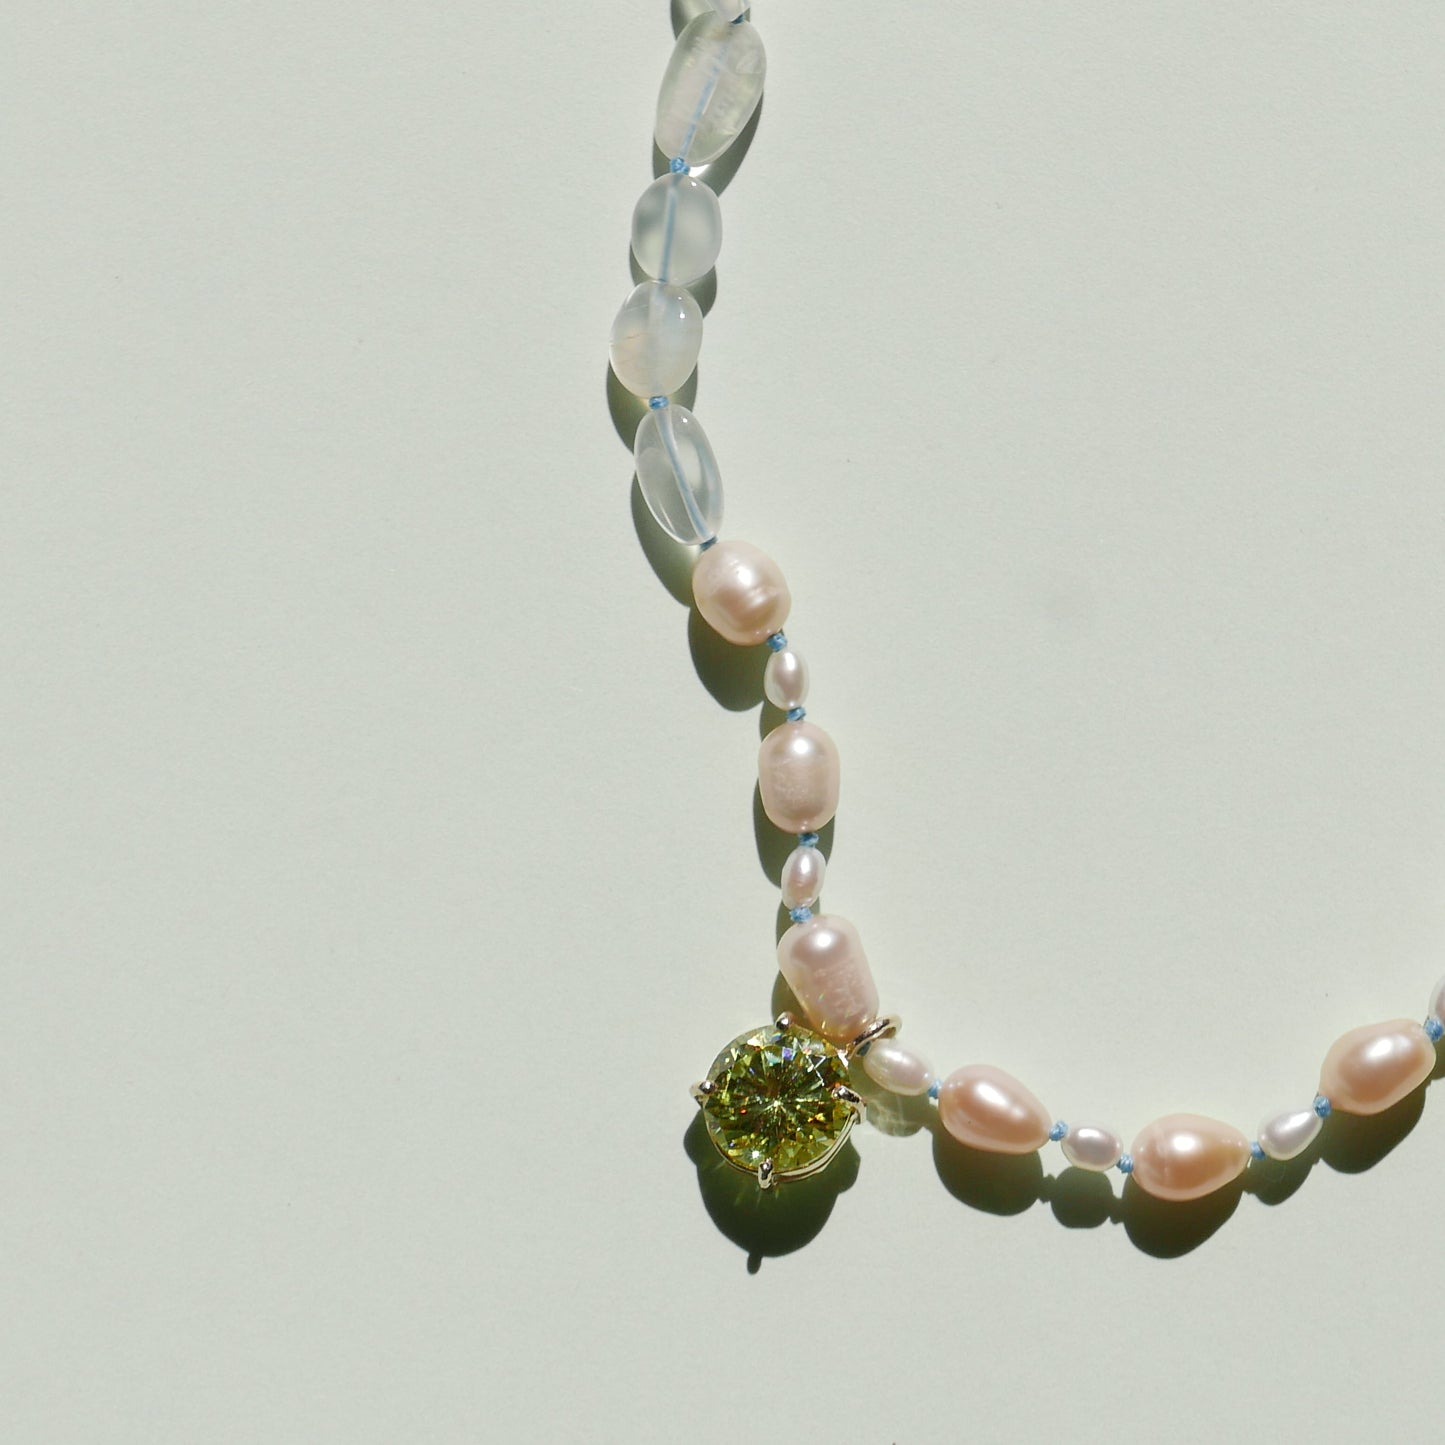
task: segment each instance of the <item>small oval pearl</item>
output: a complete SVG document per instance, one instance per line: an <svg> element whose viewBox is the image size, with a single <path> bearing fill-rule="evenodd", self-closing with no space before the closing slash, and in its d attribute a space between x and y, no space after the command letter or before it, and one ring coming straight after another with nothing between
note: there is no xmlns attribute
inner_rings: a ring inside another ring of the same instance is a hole
<svg viewBox="0 0 1445 1445"><path fill-rule="evenodd" d="M1326 1096L1334 1108L1357 1115L1372 1115L1390 1108L1428 1079L1436 1063L1436 1049L1422 1025L1411 1020L1401 1019L1357 1028L1345 1034L1330 1048L1321 1071L1320 1093Z"/></svg>
<svg viewBox="0 0 1445 1445"><path fill-rule="evenodd" d="M610 343L610 362L619 381L634 394L644 397L667 395L681 387L695 369L702 341L703 315L695 298L685 288L647 280L635 287L621 307L612 327Z"/></svg>
<svg viewBox="0 0 1445 1445"><path fill-rule="evenodd" d="M1032 1153L1048 1140L1052 1119L1039 1100L1016 1079L992 1065L973 1065L955 1070L942 1084L938 1100L939 1118L950 1134L965 1145L992 1152L1016 1154Z"/></svg>
<svg viewBox="0 0 1445 1445"><path fill-rule="evenodd" d="M733 25L717 14L705 12L695 17L680 33L659 90L654 140L667 158L680 157L701 165L720 155L745 128L760 99L765 79L766 58L762 42L753 24Z"/></svg>
<svg viewBox="0 0 1445 1445"><path fill-rule="evenodd" d="M634 444L634 461L640 491L656 521L671 537L685 544L698 544L714 536L722 516L722 484L715 456L701 424L686 407L675 404L649 410L639 424Z"/></svg>
<svg viewBox="0 0 1445 1445"><path fill-rule="evenodd" d="M823 854L818 848L801 846L790 852L781 869L780 882L783 904L788 908L811 907L821 894L827 864Z"/></svg>
<svg viewBox="0 0 1445 1445"><path fill-rule="evenodd" d="M834 816L839 802L840 762L836 745L825 731L807 720L780 724L761 743L758 759L759 787L763 809L771 821L784 832L799 833L819 830Z"/></svg>
<svg viewBox="0 0 1445 1445"><path fill-rule="evenodd" d="M770 654L764 669L764 693L768 701L783 711L801 706L807 698L809 679L807 664L799 653L788 648Z"/></svg>
<svg viewBox="0 0 1445 1445"><path fill-rule="evenodd" d="M1430 1014L1445 1024L1445 978L1442 978L1432 996L1430 1007Z"/></svg>
<svg viewBox="0 0 1445 1445"><path fill-rule="evenodd" d="M878 1014L878 994L856 928L844 918L820 913L806 921L792 925L781 937L777 949L778 967L812 1027L835 1043L851 1043Z"/></svg>
<svg viewBox="0 0 1445 1445"><path fill-rule="evenodd" d="M890 1092L901 1096L914 1097L926 1093L934 1081L935 1076L931 1068L919 1055L889 1039L881 1039L870 1045L862 1060L865 1071L874 1082Z"/></svg>
<svg viewBox="0 0 1445 1445"><path fill-rule="evenodd" d="M1241 1131L1226 1123L1190 1113L1162 1117L1144 1128L1132 1145L1133 1177L1149 1194L1166 1201L1184 1201L1199 1198L1221 1189L1243 1174L1250 1157L1249 1143Z"/></svg>
<svg viewBox="0 0 1445 1445"><path fill-rule="evenodd" d="M1312 1105L1304 1108L1284 1111L1271 1116L1261 1123L1257 1132L1257 1139L1263 1151L1269 1158L1281 1161L1292 1160L1305 1151L1318 1135L1323 1125L1323 1119Z"/></svg>
<svg viewBox="0 0 1445 1445"><path fill-rule="evenodd" d="M1118 1135L1103 1127L1086 1124L1071 1126L1061 1143L1061 1149L1069 1164L1082 1169L1101 1172L1109 1170L1117 1164L1123 1153L1123 1143Z"/></svg>
<svg viewBox="0 0 1445 1445"><path fill-rule="evenodd" d="M790 611L791 596L778 565L758 548L741 541L721 541L700 554L692 574L693 595L700 614L724 639L739 645L757 644L781 629Z"/></svg>
<svg viewBox="0 0 1445 1445"><path fill-rule="evenodd" d="M722 240L721 208L713 190L694 176L668 172L657 179L641 194L632 217L632 249L642 270L659 280L684 286L706 275L716 263Z"/></svg>

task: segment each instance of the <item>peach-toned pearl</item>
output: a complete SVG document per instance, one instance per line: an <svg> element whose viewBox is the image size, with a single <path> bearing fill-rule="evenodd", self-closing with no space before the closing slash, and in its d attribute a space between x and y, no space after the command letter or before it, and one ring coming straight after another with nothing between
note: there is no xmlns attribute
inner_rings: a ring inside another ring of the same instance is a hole
<svg viewBox="0 0 1445 1445"><path fill-rule="evenodd" d="M783 627L790 610L791 596L778 565L759 549L743 541L719 541L699 555L692 574L693 595L702 617L725 639L741 646L760 643Z"/></svg>
<svg viewBox="0 0 1445 1445"><path fill-rule="evenodd" d="M850 922L834 915L820 914L791 926L780 939L777 950L778 967L812 1027L835 1043L851 1043L878 1014L878 994L858 933Z"/></svg>
<svg viewBox="0 0 1445 1445"><path fill-rule="evenodd" d="M977 1149L1009 1154L1027 1154L1040 1148L1048 1140L1052 1120L1038 1099L1011 1075L991 1065L972 1065L955 1070L941 1085L938 1101L939 1118L950 1134L961 1142Z"/></svg>
<svg viewBox="0 0 1445 1445"><path fill-rule="evenodd" d="M890 1092L904 1097L915 1097L926 1093L936 1078L927 1062L914 1052L890 1039L880 1039L869 1046L863 1057L864 1070L873 1081Z"/></svg>
<svg viewBox="0 0 1445 1445"><path fill-rule="evenodd" d="M1175 1114L1160 1118L1145 1127L1134 1141L1131 1151L1134 1180L1150 1194L1165 1201L1185 1201L1200 1198L1228 1185L1243 1173L1250 1159L1250 1145L1242 1132L1227 1123L1194 1114Z"/></svg>
<svg viewBox="0 0 1445 1445"><path fill-rule="evenodd" d="M821 894L827 865L823 853L815 847L801 846L790 852L781 869L780 882L783 905L789 909L813 905Z"/></svg>
<svg viewBox="0 0 1445 1445"><path fill-rule="evenodd" d="M1431 1075L1436 1062L1436 1049L1422 1025L1406 1018L1361 1027L1344 1034L1329 1050L1322 1068L1319 1090L1337 1110L1359 1115L1371 1115L1384 1111L1411 1093Z"/></svg>
<svg viewBox="0 0 1445 1445"><path fill-rule="evenodd" d="M820 830L834 815L838 807L840 784L840 759L835 743L823 729L808 721L782 723L764 738L758 754L759 786L763 809L771 821L784 832L799 833Z"/></svg>

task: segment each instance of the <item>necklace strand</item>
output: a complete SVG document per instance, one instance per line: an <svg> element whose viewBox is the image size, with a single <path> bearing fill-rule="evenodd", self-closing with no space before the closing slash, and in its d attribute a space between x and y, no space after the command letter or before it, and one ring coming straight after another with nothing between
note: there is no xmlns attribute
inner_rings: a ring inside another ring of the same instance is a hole
<svg viewBox="0 0 1445 1445"><path fill-rule="evenodd" d="M802 1011L734 1038L693 1090L713 1143L726 1161L765 1188L817 1173L833 1159L866 1107L848 1072L855 1062L882 1091L934 1100L944 1129L962 1144L994 1153L1027 1154L1057 1142L1069 1164L1087 1171L1119 1170L1160 1200L1201 1199L1239 1180L1252 1161L1296 1159L1315 1141L1332 1110L1373 1116L1397 1104L1431 1078L1445 1026L1445 978L1435 988L1424 1022L1401 1018L1350 1030L1328 1049L1314 1097L1264 1119L1252 1140L1232 1124L1194 1114L1169 1114L1143 1127L1126 1152L1121 1134L1096 1122L1068 1124L1054 1117L1021 1082L994 1065L966 1065L941 1078L921 1056L897 1041L900 1019L880 1013L878 992L856 927L836 914L817 911L827 869L819 835L839 806L840 760L832 737L806 717L809 667L783 632L792 601L780 567L751 543L717 538L723 508L720 472L705 431L690 409L670 399L693 374L702 342L702 312L688 288L713 270L722 242L718 197L692 167L713 164L746 130L762 95L767 60L746 3L712 0L679 34L659 92L654 140L668 167L645 189L632 214L632 251L645 279L628 295L611 329L610 364L623 387L648 403L635 432L634 459L639 489L657 523L679 544L697 548L691 584L698 613L720 636L738 647L767 647L763 695L784 717L759 746L758 788L766 817L797 843L780 870L781 900L791 923L777 944L777 966Z"/></svg>

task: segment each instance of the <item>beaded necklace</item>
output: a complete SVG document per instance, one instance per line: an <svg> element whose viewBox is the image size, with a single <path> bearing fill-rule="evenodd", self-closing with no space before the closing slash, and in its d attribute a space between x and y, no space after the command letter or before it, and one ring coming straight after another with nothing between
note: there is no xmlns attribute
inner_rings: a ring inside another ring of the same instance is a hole
<svg viewBox="0 0 1445 1445"><path fill-rule="evenodd" d="M757 786L769 822L798 841L782 866L779 887L791 923L777 944L777 964L800 1009L732 1039L693 1090L714 1146L726 1162L765 1189L816 1174L833 1160L866 1108L849 1071L856 1064L878 1088L899 1096L928 1096L950 1136L975 1149L1020 1156L1057 1142L1069 1164L1087 1171L1119 1170L1159 1200L1199 1199L1238 1181L1253 1160L1294 1160L1314 1142L1332 1110L1373 1116L1398 1103L1430 1079L1445 1026L1445 978L1435 987L1424 1022L1403 1018L1352 1029L1328 1049L1314 1096L1264 1118L1252 1140L1230 1123L1194 1114L1170 1114L1145 1125L1126 1152L1121 1134L1101 1124L1058 1121L1021 1082L994 1065L966 1065L941 1078L921 1056L898 1042L899 1017L880 1013L878 992L856 928L837 914L817 911L827 866L819 835L839 806L840 763L836 744L806 714L809 667L783 633L791 596L777 563L747 542L718 540L723 495L717 462L702 426L689 409L669 399L692 375L702 343L702 312L688 287L711 272L722 243L718 197L692 169L715 162L747 127L762 95L766 56L745 2L714 0L679 33L659 94L654 138L669 167L641 194L632 219L632 250L645 279L627 297L613 325L609 357L617 380L649 406L637 427L634 449L638 487L658 525L681 545L697 548L691 585L698 614L725 640L740 647L767 646L763 694L785 717L761 742Z"/></svg>

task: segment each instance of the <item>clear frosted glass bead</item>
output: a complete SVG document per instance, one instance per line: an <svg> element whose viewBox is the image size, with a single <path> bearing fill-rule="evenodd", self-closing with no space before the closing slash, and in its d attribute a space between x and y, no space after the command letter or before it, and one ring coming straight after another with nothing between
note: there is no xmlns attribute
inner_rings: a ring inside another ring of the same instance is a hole
<svg viewBox="0 0 1445 1445"><path fill-rule="evenodd" d="M761 40L751 23L733 25L715 13L704 12L687 25L679 36L660 88L655 129L657 147L669 158L681 157L694 164L703 164L718 157L745 128L761 96L767 63Z"/></svg>
<svg viewBox="0 0 1445 1445"><path fill-rule="evenodd" d="M648 274L662 281L685 285L702 277L713 267L720 250L722 238L721 208L714 192L699 179L680 173L668 173L655 180L642 194L634 210L632 221L632 248L639 265Z"/></svg>
<svg viewBox="0 0 1445 1445"><path fill-rule="evenodd" d="M696 299L684 288L650 280L635 287L620 310L611 330L610 357L614 372L626 388L639 396L648 397L671 394L686 381L696 364L702 340L703 318Z"/></svg>
<svg viewBox="0 0 1445 1445"><path fill-rule="evenodd" d="M710 0L713 10L723 19L730 22L738 18L750 9L750 0Z"/></svg>
<svg viewBox="0 0 1445 1445"><path fill-rule="evenodd" d="M657 523L675 539L685 544L697 544L715 536L722 517L722 487L715 456L701 424L687 408L673 404L650 410L639 425L634 443L635 464L641 493Z"/></svg>

